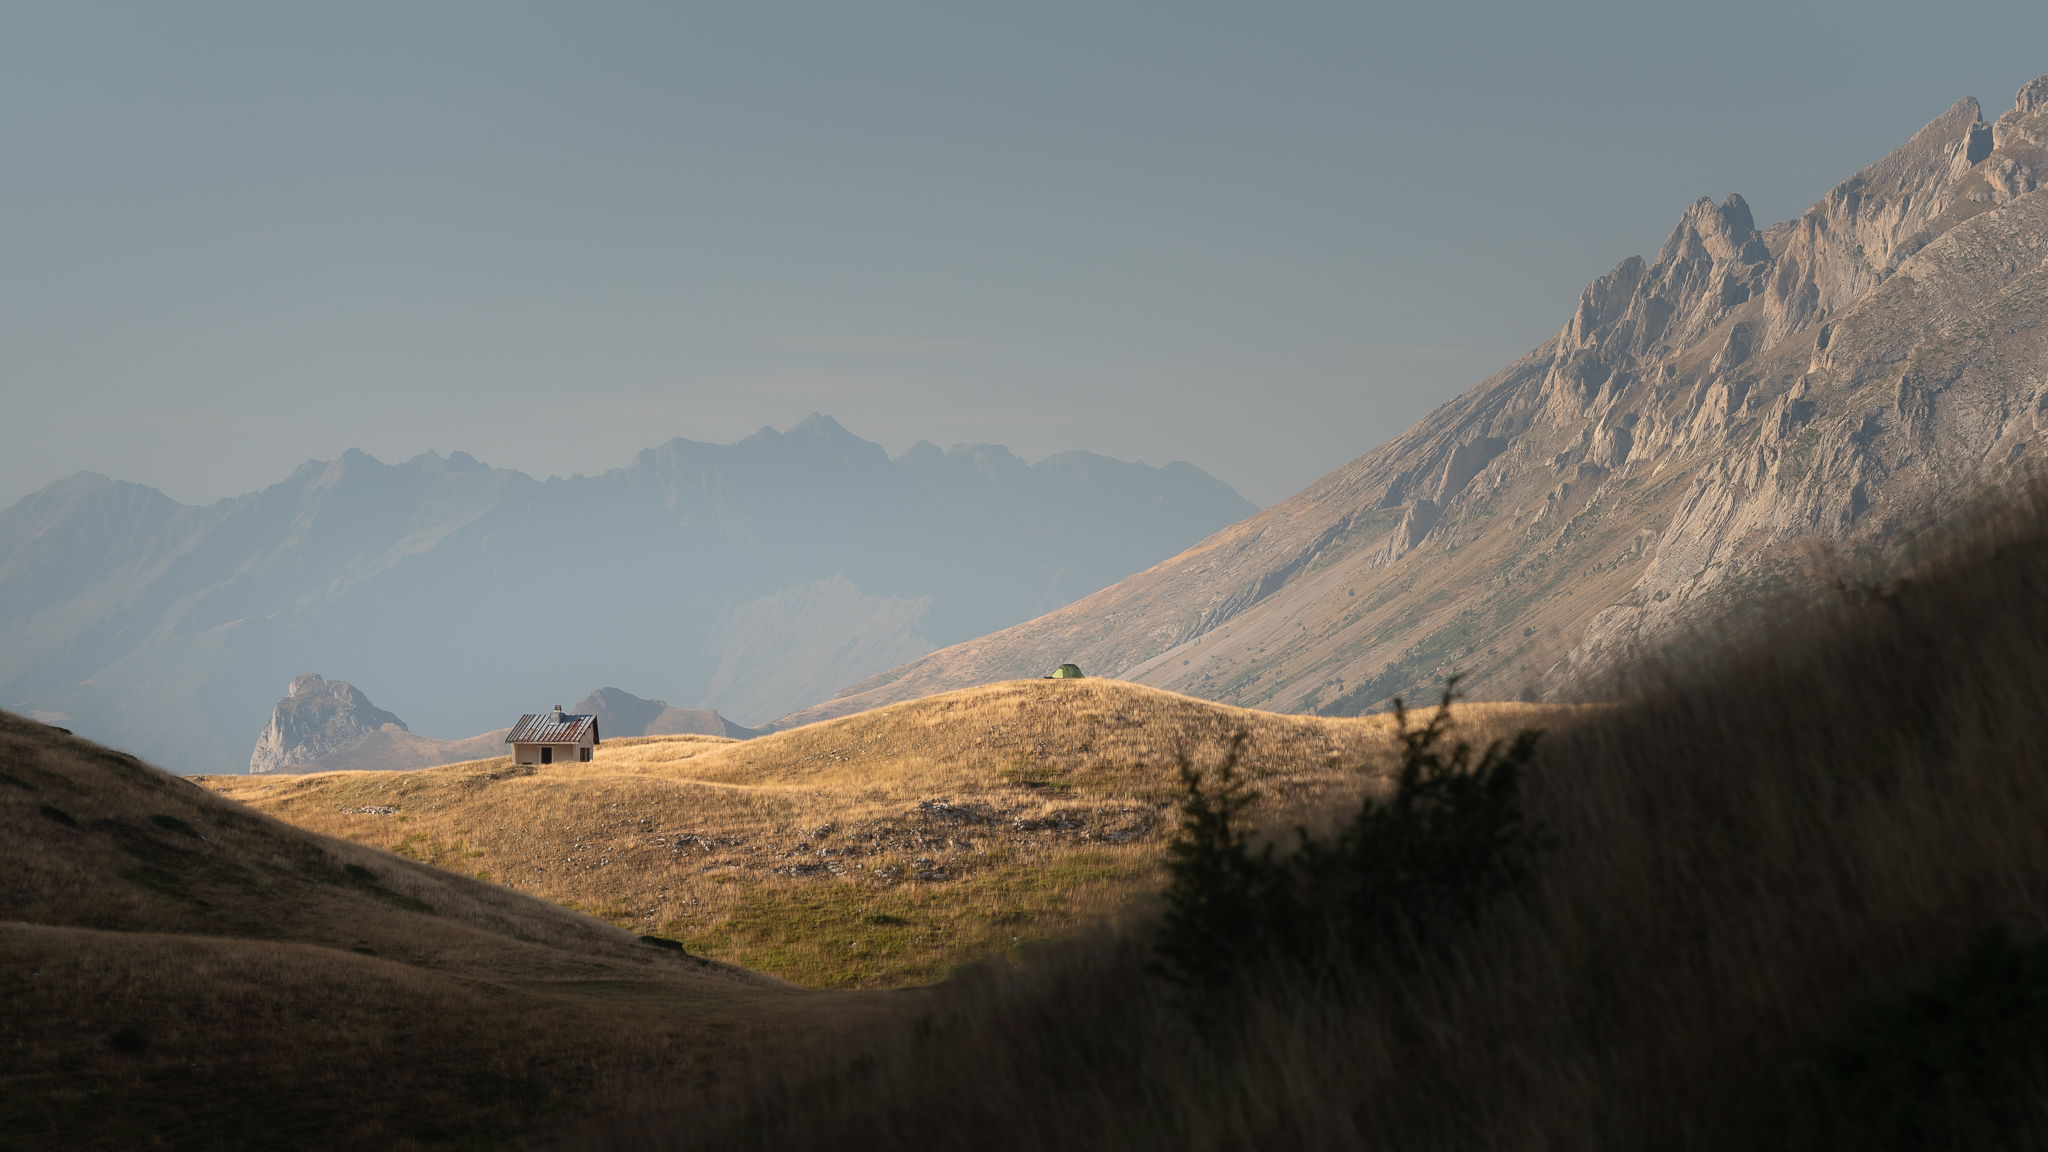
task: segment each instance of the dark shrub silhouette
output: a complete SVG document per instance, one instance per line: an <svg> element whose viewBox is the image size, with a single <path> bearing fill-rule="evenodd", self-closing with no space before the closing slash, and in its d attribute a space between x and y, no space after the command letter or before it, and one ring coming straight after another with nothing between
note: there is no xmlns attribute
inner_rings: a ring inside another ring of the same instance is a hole
<svg viewBox="0 0 2048 1152"><path fill-rule="evenodd" d="M1238 777L1239 737L1209 782L1184 757L1180 764L1182 828L1169 847L1170 882L1158 945L1161 971L1183 984L1212 988L1233 981L1249 963L1270 959L1298 964L1416 943L1470 920L1486 904L1525 883L1546 837L1523 818L1519 803L1522 774L1542 733L1527 729L1510 742L1494 741L1480 755L1464 740L1446 747L1458 679L1453 676L1430 720L1415 728L1402 701L1394 701L1402 761L1390 799L1365 798L1355 816L1331 841L1319 842L1298 827L1296 850L1280 859L1271 843L1254 852L1240 816L1258 795Z"/></svg>

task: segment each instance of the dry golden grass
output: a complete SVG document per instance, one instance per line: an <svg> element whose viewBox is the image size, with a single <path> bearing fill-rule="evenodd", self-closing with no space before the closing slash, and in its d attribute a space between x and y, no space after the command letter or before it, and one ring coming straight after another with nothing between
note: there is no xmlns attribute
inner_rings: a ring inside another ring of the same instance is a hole
<svg viewBox="0 0 2048 1152"><path fill-rule="evenodd" d="M693 735L605 741L591 763L518 768L502 758L405 773L331 773L293 777L205 777L203 784L301 827L357 841L558 901L636 931L681 938L694 951L811 987L894 987L933 982L957 966L1075 931L1159 891L1178 755L1209 756L1238 732L1275 827L1345 804L1380 782L1391 758L1391 718L1322 719L1237 709L1116 680L1021 680L954 692L744 742ZM1463 705L1460 717L1474 738L1569 721L1581 711L1561 706Z"/></svg>
<svg viewBox="0 0 2048 1152"><path fill-rule="evenodd" d="M298 830L125 756L3 712L0 719L0 1148L283 1147L402 1147L487 1142L633 1102L760 1058L780 1044L906 1011L912 999L804 992L752 973L647 945L614 927L548 902L371 849Z"/></svg>
<svg viewBox="0 0 2048 1152"><path fill-rule="evenodd" d="M1844 584L1827 599L1736 621L1734 648L1703 640L1697 662L1636 669L1639 699L1546 739L1530 772L1524 808L1556 837L1533 890L1416 958L1373 961L1337 980L1277 972L1198 1024L1145 969L1150 943L1143 923L939 989L931 1018L878 1036L863 1053L819 1052L746 1089L677 1099L694 1124L674 1127L671 1113L622 1121L572 1147L595 1150L722 1148L1484 1149L1493 1152L1573 1150L2048 1148L2048 1067L2039 1035L1899 1036L1888 1065L1820 1058L1879 1006L1957 1003L1915 996L1956 971L1973 938L1995 926L2026 942L2048 935L2048 772L2040 746L2048 715L2048 501L2036 501L1972 546L1927 561L1910 581ZM2039 971L2018 1001L2003 984L1981 993L2008 1012L2038 1011ZM2001 1076L2008 1085L1977 1109L1942 1111ZM1813 1086L1824 1068L1848 1079Z"/></svg>

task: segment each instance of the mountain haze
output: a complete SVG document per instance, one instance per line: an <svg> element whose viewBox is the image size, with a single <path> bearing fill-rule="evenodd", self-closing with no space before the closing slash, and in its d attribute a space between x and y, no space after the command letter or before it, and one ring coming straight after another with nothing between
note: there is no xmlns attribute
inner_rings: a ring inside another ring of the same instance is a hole
<svg viewBox="0 0 2048 1152"><path fill-rule="evenodd" d="M537 479L456 453L387 465L357 451L305 466L267 490L201 507L181 505L152 488L81 472L0 511L0 701L181 771L236 771L269 715L280 684L313 667L399 707L417 731L457 737L493 730L590 684L626 683L699 709L744 707L737 720L765 721L902 659L1014 623L1107 585L1256 510L1225 485L1183 462L1156 468L1075 451L1029 465L997 445L915 446L896 458L818 414L781 433L770 428L726 446L674 439L601 476ZM790 654L824 652L829 683L791 669Z"/></svg>
<svg viewBox="0 0 2048 1152"><path fill-rule="evenodd" d="M1086 668L1233 704L1350 715L1463 670L1482 699L1570 695L1625 653L1727 608L1761 585L1799 576L1807 559L1837 548L1893 550L1983 490L2032 469L2048 417L2048 191L2036 191L2048 166L2048 76L2022 87L2012 110L1987 125L1974 98L1961 100L1898 149L1836 187L1797 220L1758 230L1741 196L1695 202L1651 261L1632 257L1584 289L1577 310L1553 338L1382 446L1290 498L1119 584L1027 623L937 652L848 687L839 698L782 721L788 725L1077 660Z"/></svg>
<svg viewBox="0 0 2048 1152"><path fill-rule="evenodd" d="M756 731L733 723L714 710L682 709L668 705L665 701L642 699L616 688L598 688L566 711L572 714L596 716L601 740L663 735L706 735L742 740L756 735ZM502 755L505 751L501 748L483 755Z"/></svg>

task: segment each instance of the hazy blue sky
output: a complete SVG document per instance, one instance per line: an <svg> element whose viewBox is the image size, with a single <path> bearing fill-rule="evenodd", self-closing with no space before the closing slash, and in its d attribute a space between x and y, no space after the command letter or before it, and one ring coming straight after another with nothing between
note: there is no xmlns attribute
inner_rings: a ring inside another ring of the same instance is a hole
<svg viewBox="0 0 2048 1152"><path fill-rule="evenodd" d="M2048 4L1125 4L513 4L9 4L0 9L0 404L10 435L0 461L0 506L79 468L153 484L190 503L247 491L354 445L387 460L456 449L540 475L601 471L670 436L723 441L821 409L894 452L917 440L1004 442L1029 459L1075 447L1154 463L1186 458L1268 505L1385 439L1560 327L1583 284L1631 253L1650 253L1693 198L1743 192L1762 223L1788 218L1966 94L2000 113L2019 84L2048 69Z"/></svg>

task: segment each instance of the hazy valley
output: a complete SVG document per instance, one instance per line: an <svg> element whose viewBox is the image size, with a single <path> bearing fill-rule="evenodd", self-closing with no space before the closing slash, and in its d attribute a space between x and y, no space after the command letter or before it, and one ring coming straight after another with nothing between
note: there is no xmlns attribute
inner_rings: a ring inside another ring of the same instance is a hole
<svg viewBox="0 0 2048 1152"><path fill-rule="evenodd" d="M920 444L894 459L822 416L725 446L674 440L603 476L540 481L456 455L385 465L355 452L255 494L195 509L138 485L78 474L0 513L0 689L25 715L0 714L1 1147L536 1147L572 1152L761 1148L2000 1149L2048 1144L2048 778L2038 770L2048 659L2048 107L2048 75L1991 124L1967 98L1792 221L1759 228L1739 195L1692 204L1661 250L1594 281L1557 335L1394 438L1263 512L1196 468ZM602 730L588 761L513 762L507 726L556 704ZM1175 970L1161 941L1190 922L1213 951L1250 957L1226 981ZM1388 704L1430 705L1459 673L1467 692L1440 747ZM1511 838L1529 849L1493 888L1480 858ZM1310 910L1285 928L1308 952L1278 946L1272 908Z"/></svg>
<svg viewBox="0 0 2048 1152"><path fill-rule="evenodd" d="M310 464L268 490L202 507L181 506L148 487L81 473L0 511L0 700L185 773L240 766L282 688L309 669L362 686L424 731L457 738L494 729L583 685L610 683L757 724L828 696L841 685L920 653L1030 617L1113 582L1255 510L1226 486L1185 463L1153 468L1075 451L1027 465L998 446L913 447L896 459L818 415L781 434L769 428L734 445L671 441L602 476L540 481L457 454L386 465L359 453Z"/></svg>
<svg viewBox="0 0 2048 1152"><path fill-rule="evenodd" d="M1173 830L1174 755L1215 766L1236 731L1258 793L1250 824L1285 841L1291 822L1327 830L1363 795L1385 795L1394 747L1389 721L1261 714L1111 680L1030 680L985 686L746 741L685 735L610 740L593 763L530 768L495 759L429 769L179 779L33 722L6 717L0 811L17 858L0 954L11 975L0 1053L9 1131L64 1135L66 1146L128 1148L139 1131L257 1148L283 1134L305 1146L498 1144L533 1133L582 1149L725 1148L759 1133L776 1146L1039 1146L1055 1133L1108 1133L1101 1146L1182 1147L1236 1130L1308 1132L1311 1143L1499 1143L1516 1135L1584 1147L1683 1146L1685 1131L1791 1149L1847 1147L1802 1132L1885 1133L1900 1061L2007 1033L1933 1033L1909 1015L1901 1040L1855 1040L1870 1011L2004 976L1969 975L1988 923L2033 941L2048 930L2037 887L2048 798L2026 752L2041 712L2048 505L2022 504L1900 582L1777 621L1771 645L1735 646L1634 700L1591 708L1509 704L1460 708L1462 737L1546 724L1525 803L1549 844L1532 889L1441 944L1430 963L1360 960L1357 994L1275 978L1222 1041L1151 968L1153 911ZM1813 1088L1812 1055L1854 1040L1876 1079ZM746 973L748 967L847 992L802 992ZM938 988L870 993L941 976Z"/></svg>
<svg viewBox="0 0 2048 1152"><path fill-rule="evenodd" d="M2048 393L2041 322L2047 310L2048 83L2032 82L1994 124L1967 98L1792 221L1759 230L1740 196L1693 205L1652 261L1631 258L1590 286L1558 335L1389 442L1262 513L1187 464L1153 469L1073 452L1029 466L998 448L916 446L894 461L823 417L724 447L675 441L606 476L541 483L458 456L388 466L354 455L242 500L188 510L134 486L75 476L0 514L1 690L27 710L191 771L231 764L277 686L309 668L351 677L445 737L500 728L544 685L621 684L747 725L777 728L1050 668L1061 662L1230 704L1354 716L1463 672L1481 699L1589 699L1618 666L1751 597L1831 580L1841 564L1883 563L1983 490L2034 470ZM576 639L539 656L518 621L573 612ZM558 559L534 561L535 539L568 531Z"/></svg>

